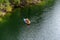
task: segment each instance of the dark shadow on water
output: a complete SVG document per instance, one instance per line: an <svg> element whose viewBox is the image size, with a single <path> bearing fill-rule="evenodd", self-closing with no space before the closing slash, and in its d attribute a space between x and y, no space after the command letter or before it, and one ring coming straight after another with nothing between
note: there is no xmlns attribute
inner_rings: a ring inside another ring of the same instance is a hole
<svg viewBox="0 0 60 40"><path fill-rule="evenodd" d="M1 26L0 29L0 40L18 40L18 38L17 38L20 31L19 30L20 26L19 28L20 20L20 9L14 10L16 12L12 12L12 15L8 18L10 19L5 19L8 21L1 24L0 25Z"/></svg>

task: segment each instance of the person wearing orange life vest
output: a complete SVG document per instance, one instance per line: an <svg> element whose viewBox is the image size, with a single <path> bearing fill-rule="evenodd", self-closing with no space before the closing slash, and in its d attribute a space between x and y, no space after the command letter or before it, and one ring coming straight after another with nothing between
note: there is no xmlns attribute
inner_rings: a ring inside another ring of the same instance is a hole
<svg viewBox="0 0 60 40"><path fill-rule="evenodd" d="M31 24L31 22L28 18L24 18L24 22L29 25Z"/></svg>

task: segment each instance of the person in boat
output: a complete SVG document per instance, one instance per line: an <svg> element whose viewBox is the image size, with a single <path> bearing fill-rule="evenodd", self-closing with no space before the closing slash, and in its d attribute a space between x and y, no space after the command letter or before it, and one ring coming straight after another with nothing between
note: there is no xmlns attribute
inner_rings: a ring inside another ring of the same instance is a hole
<svg viewBox="0 0 60 40"><path fill-rule="evenodd" d="M30 25L31 22L28 18L24 18L24 22L29 25Z"/></svg>

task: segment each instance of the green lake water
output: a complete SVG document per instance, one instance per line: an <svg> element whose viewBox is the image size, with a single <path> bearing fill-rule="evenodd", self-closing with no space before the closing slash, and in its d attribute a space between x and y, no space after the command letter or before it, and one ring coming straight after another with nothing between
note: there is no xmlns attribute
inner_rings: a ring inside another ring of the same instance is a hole
<svg viewBox="0 0 60 40"><path fill-rule="evenodd" d="M60 0L56 1L54 5L48 9L47 8L44 10L44 12L41 13L41 12L38 12L39 10L38 11L33 12L33 10L30 9L30 11L28 11L29 9L26 10L18 9L15 10L15 12L12 12L12 15L11 16L7 17L8 19L6 19L8 21L4 23L3 23L0 26L2 26L0 27L0 40L60 40ZM31 24L30 25L27 25L23 22L23 18L28 17L31 20ZM32 11L32 13L36 13L36 14L31 14L30 15L28 13L30 13ZM25 13L27 13L27 15L26 14L24 14L24 11L25 11ZM35 9L35 8L34 9ZM40 10L41 11L41 10ZM21 14L20 14L21 13ZM32 15L32 16L31 15Z"/></svg>

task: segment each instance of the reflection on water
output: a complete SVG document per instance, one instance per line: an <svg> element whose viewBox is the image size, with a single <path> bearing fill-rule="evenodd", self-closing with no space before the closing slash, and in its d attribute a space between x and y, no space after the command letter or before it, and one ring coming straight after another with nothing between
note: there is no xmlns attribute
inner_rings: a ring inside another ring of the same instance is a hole
<svg viewBox="0 0 60 40"><path fill-rule="evenodd" d="M26 28L29 26L25 25L22 27L24 27L20 33L20 35L18 37L19 40L60 40L60 5L59 1L57 2L56 3L53 7L52 9L47 12L42 14L41 16L36 16L32 18L31 17L32 25L31 23L30 28Z"/></svg>

